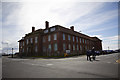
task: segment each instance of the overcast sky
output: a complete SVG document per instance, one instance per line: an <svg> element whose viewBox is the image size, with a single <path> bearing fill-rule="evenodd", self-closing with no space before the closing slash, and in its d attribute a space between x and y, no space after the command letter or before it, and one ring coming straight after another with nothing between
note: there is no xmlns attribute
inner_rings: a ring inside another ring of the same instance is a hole
<svg viewBox="0 0 120 80"><path fill-rule="evenodd" d="M109 47L109 49L118 49L118 3L116 2L81 2L76 0L64 1L54 1L54 0L50 2L46 1L32 2L26 0L26 2L17 2L8 2L4 0L1 4L0 2L0 11L2 19L0 17L0 26L2 23L2 27L0 33L2 37L2 40L0 44L0 51L1 53L3 47L3 52L7 52L7 48L10 54L12 46L15 50L15 52L18 52L18 43L17 41L21 39L27 33L31 32L32 30L32 26L36 26L35 27L36 30L41 28L44 29L45 27L45 21L49 21L50 25L50 26L59 25L69 28L71 27L69 26L74 26L76 32L77 31L86 34L90 36L96 36L102 40L102 45L103 49L108 49L108 45Z"/></svg>

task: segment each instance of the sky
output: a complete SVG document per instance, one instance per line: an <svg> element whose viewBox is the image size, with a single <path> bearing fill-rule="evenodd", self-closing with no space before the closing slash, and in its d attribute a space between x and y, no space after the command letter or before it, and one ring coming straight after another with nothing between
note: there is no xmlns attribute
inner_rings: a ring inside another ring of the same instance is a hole
<svg viewBox="0 0 120 80"><path fill-rule="evenodd" d="M70 28L70 26L74 26L75 31L82 31L80 32L89 36L95 36L101 39L102 41L102 46L103 50L109 49L108 48L113 50L118 49L118 4L117 0L109 0L112 2L103 1L101 0L101 2L97 0L98 1L91 1L87 0L86 2L82 1L74 0L68 0L64 1L62 0L58 1L53 0L49 1L45 0L44 1L42 0L36 1L38 0L29 0L29 2L26 0L27 1L20 0L22 1L11 0L11 2L7 0L2 0L4 1L0 2L0 26L1 24L0 32L1 36L0 34L1 41L0 39L0 53L4 52L6 53L10 53L13 51L10 49L14 48L14 53L19 51L19 47L18 40L19 40L26 35L24 34L30 33L32 30L32 26L34 26L36 30L41 28L44 29L45 27L45 21L49 21L50 26L59 25L63 26L67 28Z"/></svg>

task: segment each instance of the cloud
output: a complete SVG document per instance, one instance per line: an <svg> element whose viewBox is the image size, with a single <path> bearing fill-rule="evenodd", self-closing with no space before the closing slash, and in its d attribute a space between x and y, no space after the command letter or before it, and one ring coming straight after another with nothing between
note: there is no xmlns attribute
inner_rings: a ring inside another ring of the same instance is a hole
<svg viewBox="0 0 120 80"><path fill-rule="evenodd" d="M114 50L118 49L118 36L120 37L120 35L110 36L109 37L105 37L102 35L91 35L91 37L95 37L95 36L102 40L102 44L103 50L107 50L109 46L109 49L113 49Z"/></svg>
<svg viewBox="0 0 120 80"><path fill-rule="evenodd" d="M94 14L84 16L84 19L82 19L80 18L79 22L78 22L74 25L78 27L82 30L84 30L96 27L97 25L104 24L104 23L109 21L113 19L118 16L118 11L116 10L109 10L111 11L106 11L99 13L96 14L92 13ZM114 15L113 16L113 14L114 14ZM83 26L84 26L84 27L83 28Z"/></svg>
<svg viewBox="0 0 120 80"><path fill-rule="evenodd" d="M103 38L103 49L108 49L108 47L111 49L115 49L113 50L118 49L118 35L114 35L116 36L104 37ZM120 36L120 35L119 34L119 36Z"/></svg>
<svg viewBox="0 0 120 80"><path fill-rule="evenodd" d="M104 27L95 29L92 29L88 31L85 31L88 33L89 31L89 33L102 31L111 29L116 28L118 28L116 25L115 26L107 27L108 26Z"/></svg>
<svg viewBox="0 0 120 80"><path fill-rule="evenodd" d="M102 38L105 40L118 40L118 35L114 36L106 37ZM120 36L120 35L119 34L119 36Z"/></svg>
<svg viewBox="0 0 120 80"><path fill-rule="evenodd" d="M7 16L6 20L3 24L5 25L3 26L12 25L10 26L15 25L18 27L16 28L22 28L20 29L24 31L25 32L29 32L31 31L31 27L34 26L38 29L39 28L44 28L44 23L47 19L50 23L50 27L51 26L58 24L65 26L67 26L68 27L70 23L71 23L80 17L83 16L90 14L92 12L94 12L94 10L98 9L104 4L102 3L86 3L70 2L56 2L52 3L51 1L51 3L47 2L46 4L46 2L36 3L27 3L26 2L19 4L18 2L17 4L22 6L20 7L16 7L16 9L11 12L13 13L11 13ZM80 20L80 26L83 26L89 25L88 22L91 18L91 16L89 19L85 20L84 21ZM95 17L92 18L95 19ZM86 20L87 22L87 23L85 22ZM79 27L79 26L75 26L78 27ZM98 17L97 15L96 17ZM14 22L15 21L17 22Z"/></svg>

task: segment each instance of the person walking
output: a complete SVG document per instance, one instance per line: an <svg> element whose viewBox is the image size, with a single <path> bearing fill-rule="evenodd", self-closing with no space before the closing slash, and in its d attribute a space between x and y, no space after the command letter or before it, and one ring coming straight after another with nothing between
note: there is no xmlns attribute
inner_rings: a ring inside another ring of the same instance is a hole
<svg viewBox="0 0 120 80"><path fill-rule="evenodd" d="M92 57L94 61L96 59L96 55L94 47L93 46L91 53L92 51Z"/></svg>
<svg viewBox="0 0 120 80"><path fill-rule="evenodd" d="M90 60L91 62L91 51L89 50L88 49L86 54L87 56L87 61Z"/></svg>

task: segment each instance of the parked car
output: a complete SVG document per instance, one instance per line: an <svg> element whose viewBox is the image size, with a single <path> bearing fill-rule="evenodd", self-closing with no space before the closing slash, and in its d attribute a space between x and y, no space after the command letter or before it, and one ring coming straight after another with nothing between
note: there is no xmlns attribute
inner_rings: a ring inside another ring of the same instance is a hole
<svg viewBox="0 0 120 80"><path fill-rule="evenodd" d="M107 54L107 51L106 50L102 50L101 53L101 54L105 55L103 54Z"/></svg>
<svg viewBox="0 0 120 80"><path fill-rule="evenodd" d="M101 54L100 51L95 51L96 55L100 56L99 55Z"/></svg>

